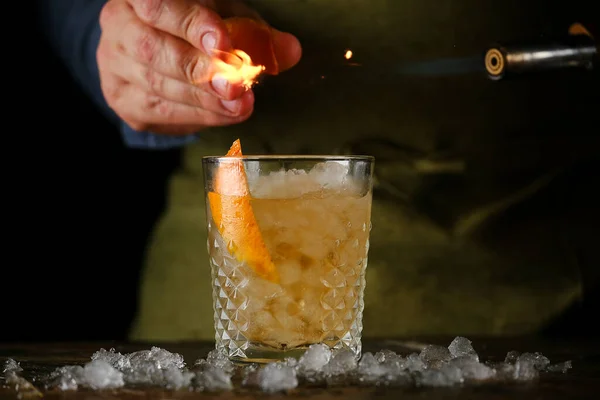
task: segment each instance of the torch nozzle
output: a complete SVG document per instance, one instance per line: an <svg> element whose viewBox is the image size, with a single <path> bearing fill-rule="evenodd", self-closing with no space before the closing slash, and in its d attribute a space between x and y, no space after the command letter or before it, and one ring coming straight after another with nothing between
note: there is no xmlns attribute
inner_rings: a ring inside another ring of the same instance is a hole
<svg viewBox="0 0 600 400"><path fill-rule="evenodd" d="M511 75L552 70L578 68L593 69L597 62L598 52L597 46L590 34L573 33L563 38L546 40L539 43L531 43L495 46L488 49L484 58L485 67L489 77L495 80L503 79L506 75Z"/></svg>

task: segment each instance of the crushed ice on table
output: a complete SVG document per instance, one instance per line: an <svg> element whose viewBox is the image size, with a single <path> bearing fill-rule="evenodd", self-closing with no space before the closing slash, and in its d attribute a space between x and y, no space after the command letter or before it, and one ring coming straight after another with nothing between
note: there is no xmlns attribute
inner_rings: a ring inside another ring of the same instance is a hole
<svg viewBox="0 0 600 400"><path fill-rule="evenodd" d="M291 358L262 365L255 364L237 365L216 350L211 351L205 359L198 359L190 368L186 365L182 356L157 347L128 354L102 349L93 354L90 362L82 366L64 366L54 371L49 378L49 386L63 390L75 390L79 388L100 389L112 389L131 386L154 386L173 390L226 391L233 390L236 385L260 390L268 393L285 392L300 386L334 386L347 385L396 387L400 386L443 387L490 382L527 382L537 379L541 373L566 373L572 366L571 361L552 364L549 359L540 353L521 353L514 351L508 352L504 360L497 362L482 361L469 340L463 337L456 337L448 347L437 345L427 345L419 352L403 355L386 349L375 353L365 352L359 360L351 351L333 350L322 344L313 344L298 360ZM5 374L16 374L20 372L18 364L13 361L5 366Z"/></svg>
<svg viewBox="0 0 600 400"><path fill-rule="evenodd" d="M23 369L17 361L13 359L9 359L5 361L3 369L4 386L12 388L17 392L17 398L24 398L43 397L42 393L29 381L21 376Z"/></svg>
<svg viewBox="0 0 600 400"><path fill-rule="evenodd" d="M157 347L153 347L149 350L144 350L126 354L122 354L112 349L108 350L102 349L93 354L90 362L82 366L66 366L56 369L49 377L47 386L63 390L75 390L79 388L102 389L116 389L127 385L134 386L158 386L175 390L190 387L196 375L194 372L187 370L182 356Z"/></svg>
<svg viewBox="0 0 600 400"><path fill-rule="evenodd" d="M23 370L23 369L18 362L17 362L13 359L7 359L5 363L3 370L3 372L5 376L5 378L16 375L20 374Z"/></svg>

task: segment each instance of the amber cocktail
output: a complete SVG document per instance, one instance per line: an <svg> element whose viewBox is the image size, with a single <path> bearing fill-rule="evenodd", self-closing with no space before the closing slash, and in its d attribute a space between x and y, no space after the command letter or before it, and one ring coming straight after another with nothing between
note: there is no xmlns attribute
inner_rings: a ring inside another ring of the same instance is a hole
<svg viewBox="0 0 600 400"><path fill-rule="evenodd" d="M360 356L363 303L371 215L373 158L365 156L243 156L237 140L226 157L204 157L205 186L207 197L208 247L213 283L214 317L217 349L233 360L259 362L298 356L311 344L323 343L334 349L347 349Z"/></svg>

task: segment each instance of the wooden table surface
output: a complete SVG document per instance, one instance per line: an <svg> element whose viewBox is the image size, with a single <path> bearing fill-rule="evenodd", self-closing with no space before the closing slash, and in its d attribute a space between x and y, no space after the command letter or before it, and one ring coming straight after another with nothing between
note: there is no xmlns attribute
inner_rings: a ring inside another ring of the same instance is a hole
<svg viewBox="0 0 600 400"><path fill-rule="evenodd" d="M445 388L370 388L356 387L334 388L299 388L287 394L267 395L255 390L236 388L233 392L211 393L180 391L175 392L158 389L123 389L97 392L83 390L68 392L53 390L47 391L42 387L36 387L45 399L87 399L91 400L114 399L172 399L213 398L228 399L232 398L295 397L306 397L323 400L334 398L353 399L452 399L457 398L480 399L585 399L600 398L600 340L551 341L532 338L470 338L482 361L502 361L508 351L515 350L521 352L542 352L553 364L571 359L574 367L565 374L542 375L537 381L525 383L501 383ZM92 354L101 348L113 348L122 353L148 349L153 345L182 354L187 364L191 364L199 358L203 358L215 345L211 343L179 343L125 344L109 343L51 343L29 344L0 344L0 362L3 367L8 357L18 361L23 369L22 376L34 384L58 367L65 365L83 364L89 361ZM386 340L382 339L364 340L364 351L375 351L387 349L406 354L417 351L425 344L435 344L448 345L453 338L421 338L420 340L410 339ZM2 381L0 389L0 400L18 398L18 393Z"/></svg>

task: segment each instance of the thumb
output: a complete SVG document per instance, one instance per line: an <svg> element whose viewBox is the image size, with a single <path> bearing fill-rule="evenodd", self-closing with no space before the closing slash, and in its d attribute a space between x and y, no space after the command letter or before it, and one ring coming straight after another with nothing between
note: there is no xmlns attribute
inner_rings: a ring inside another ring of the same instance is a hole
<svg viewBox="0 0 600 400"><path fill-rule="evenodd" d="M292 34L274 29L272 29L272 36L274 51L280 71L284 71L293 67L300 61L302 54L302 48L298 39Z"/></svg>

